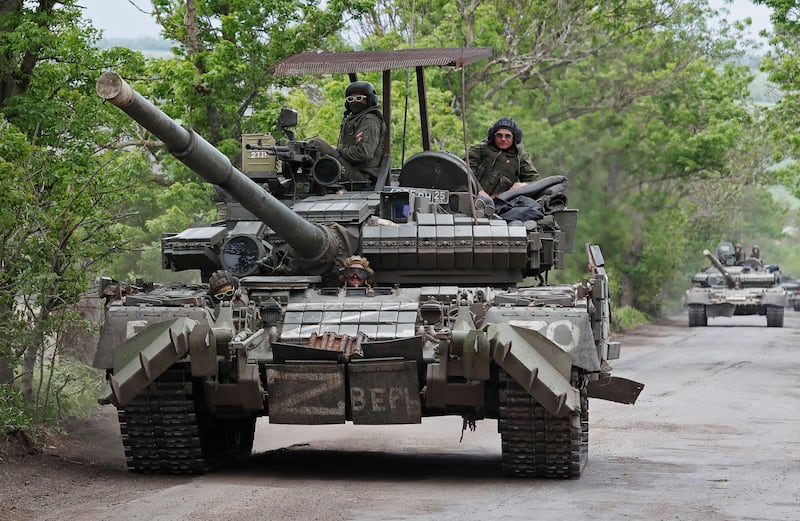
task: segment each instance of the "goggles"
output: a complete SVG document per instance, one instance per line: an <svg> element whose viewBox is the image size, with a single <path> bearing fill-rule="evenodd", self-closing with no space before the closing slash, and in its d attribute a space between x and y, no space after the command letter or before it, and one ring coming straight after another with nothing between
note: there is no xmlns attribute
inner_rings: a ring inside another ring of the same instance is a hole
<svg viewBox="0 0 800 521"><path fill-rule="evenodd" d="M368 271L364 268L353 267L349 267L344 269L344 276L347 278L357 277L361 280L368 280Z"/></svg>
<svg viewBox="0 0 800 521"><path fill-rule="evenodd" d="M354 96L346 96L345 99L348 102L361 102L367 99L367 95L356 95Z"/></svg>
<svg viewBox="0 0 800 521"><path fill-rule="evenodd" d="M514 135L511 133L498 132L494 134L496 138L505 139L509 140L514 138Z"/></svg>
<svg viewBox="0 0 800 521"><path fill-rule="evenodd" d="M223 292L217 293L213 295L213 298L219 301L221 301L225 299L233 296L235 292L235 291L234 287Z"/></svg>

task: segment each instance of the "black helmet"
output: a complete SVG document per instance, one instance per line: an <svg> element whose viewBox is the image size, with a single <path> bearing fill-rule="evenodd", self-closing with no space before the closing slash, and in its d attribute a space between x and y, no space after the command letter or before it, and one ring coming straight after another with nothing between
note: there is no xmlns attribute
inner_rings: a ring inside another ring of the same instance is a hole
<svg viewBox="0 0 800 521"><path fill-rule="evenodd" d="M345 96L350 96L357 92L367 95L368 106L373 107L378 106L378 100L377 93L374 87L371 83L364 81L355 81L348 85L345 92ZM345 108L348 109L347 102L345 102Z"/></svg>
<svg viewBox="0 0 800 521"><path fill-rule="evenodd" d="M494 134L501 128L507 128L511 130L514 135L514 144L516 145L520 144L522 140L523 132L514 119L510 117L501 117L493 126L489 128L487 139L490 143L494 140Z"/></svg>

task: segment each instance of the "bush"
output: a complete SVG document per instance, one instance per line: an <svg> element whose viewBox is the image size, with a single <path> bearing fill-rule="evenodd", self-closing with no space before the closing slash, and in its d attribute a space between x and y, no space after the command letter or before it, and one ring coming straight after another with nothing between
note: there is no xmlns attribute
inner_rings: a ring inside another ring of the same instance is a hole
<svg viewBox="0 0 800 521"><path fill-rule="evenodd" d="M612 310L612 331L617 332L621 332L630 331L640 327L642 327L651 323L650 317L630 306L623 306L623 307Z"/></svg>
<svg viewBox="0 0 800 521"><path fill-rule="evenodd" d="M22 429L30 429L32 423L32 419L27 410L23 399L20 392L12 386L8 385L0 385L0 438L4 438L10 432Z"/></svg>
<svg viewBox="0 0 800 521"><path fill-rule="evenodd" d="M56 427L61 420L72 417L81 418L89 416L99 409L97 399L102 393L104 389L104 382L101 374L95 369L74 360L64 359L59 361L51 376L46 371L43 376L48 382L50 391L48 395L38 397L38 405L37 418L42 422ZM44 385L42 389L47 389L48 385ZM33 384L38 387L38 380Z"/></svg>

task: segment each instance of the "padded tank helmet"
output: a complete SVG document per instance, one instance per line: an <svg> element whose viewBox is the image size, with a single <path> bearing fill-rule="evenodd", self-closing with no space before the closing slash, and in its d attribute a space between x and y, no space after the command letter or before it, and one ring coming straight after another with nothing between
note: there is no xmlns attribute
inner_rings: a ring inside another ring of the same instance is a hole
<svg viewBox="0 0 800 521"><path fill-rule="evenodd" d="M374 87L371 83L364 81L355 81L348 85L345 91L345 97L353 95L356 93L361 93L367 95L368 107L374 107L378 105L378 100L377 93ZM345 100L345 109L349 108Z"/></svg>
<svg viewBox="0 0 800 521"><path fill-rule="evenodd" d="M506 128L512 131L514 135L514 144L518 146L522 141L523 132L514 119L510 117L502 117L489 128L488 132L487 141L493 142L495 133L501 128Z"/></svg>
<svg viewBox="0 0 800 521"><path fill-rule="evenodd" d="M358 255L353 255L343 261L342 266L339 270L339 281L344 287L347 283L347 273L348 269L355 264L360 264L366 273L366 278L361 279L369 286L371 286L373 281L374 271L370 266L369 262L365 257Z"/></svg>

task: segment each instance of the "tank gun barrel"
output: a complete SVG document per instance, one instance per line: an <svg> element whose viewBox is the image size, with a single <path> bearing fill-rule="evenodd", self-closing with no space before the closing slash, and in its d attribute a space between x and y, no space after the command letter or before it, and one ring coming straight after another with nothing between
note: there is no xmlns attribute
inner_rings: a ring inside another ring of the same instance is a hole
<svg viewBox="0 0 800 521"><path fill-rule="evenodd" d="M721 263L710 251L706 249L703 253L711 262L724 277L727 283L730 288L734 288L736 285L736 281L724 267Z"/></svg>
<svg viewBox="0 0 800 521"><path fill-rule="evenodd" d="M96 91L100 97L116 106L165 143L169 152L206 181L223 189L285 240L303 260L311 261L330 255L336 248L325 229L303 219L232 165L228 158L195 132L180 125L138 93L115 72L105 72L96 81Z"/></svg>

